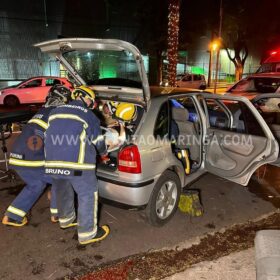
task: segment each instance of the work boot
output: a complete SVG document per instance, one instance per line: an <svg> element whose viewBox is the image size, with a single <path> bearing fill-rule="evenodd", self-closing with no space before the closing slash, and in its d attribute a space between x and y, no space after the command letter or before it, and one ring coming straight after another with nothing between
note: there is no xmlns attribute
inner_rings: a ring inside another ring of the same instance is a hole
<svg viewBox="0 0 280 280"><path fill-rule="evenodd" d="M26 217L24 217L22 221L18 221L11 218L7 216L4 216L2 220L2 224L9 226L20 227L21 227L27 224L28 221Z"/></svg>
<svg viewBox="0 0 280 280"><path fill-rule="evenodd" d="M93 238L89 240L83 241L79 241L80 244L85 245L92 243L98 242L103 240L109 235L110 231L109 227L106 225L101 226L103 227L98 227L97 232L94 238Z"/></svg>

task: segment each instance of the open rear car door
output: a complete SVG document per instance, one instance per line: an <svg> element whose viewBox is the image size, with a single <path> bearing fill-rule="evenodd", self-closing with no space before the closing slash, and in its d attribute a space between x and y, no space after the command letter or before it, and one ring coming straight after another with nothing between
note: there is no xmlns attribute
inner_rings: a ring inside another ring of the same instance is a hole
<svg viewBox="0 0 280 280"><path fill-rule="evenodd" d="M261 94L256 97L252 100L251 101L263 118L269 127L272 133L276 139L279 145L280 141L280 94L270 93L272 94ZM274 162L270 163L276 166L280 166L280 159L278 154L278 159Z"/></svg>
<svg viewBox="0 0 280 280"><path fill-rule="evenodd" d="M204 136L204 153L205 167L206 171L242 185L247 185L252 174L262 165L277 161L279 149L278 143L270 129L263 118L258 111L248 99L241 97L223 96L219 95L203 94L201 97L201 101L206 117L206 124Z"/></svg>

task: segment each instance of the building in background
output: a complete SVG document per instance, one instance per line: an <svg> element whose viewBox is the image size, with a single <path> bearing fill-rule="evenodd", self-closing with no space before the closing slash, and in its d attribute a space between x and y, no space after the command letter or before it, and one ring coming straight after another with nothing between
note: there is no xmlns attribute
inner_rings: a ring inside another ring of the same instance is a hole
<svg viewBox="0 0 280 280"><path fill-rule="evenodd" d="M141 5L133 1L85 0L81 1L69 0L43 0L37 1L23 0L21 1L0 1L0 81L16 81L39 75L66 76L66 73L54 59L44 55L31 45L41 41L66 37L116 38L131 42L139 48L149 54L149 49L144 47L145 36L142 26L132 11ZM187 47L179 52L179 59L177 69L178 74L188 72L208 75L209 61L209 54L208 47L211 37L207 35L196 38ZM219 80L231 81L234 74L234 65L227 57L226 52L222 49L219 70ZM250 47L250 52L246 62L244 74L253 73L259 68L260 55ZM146 71L149 73L149 55L145 54L144 59ZM215 76L215 55L212 61L212 75ZM168 61L163 58L163 73Z"/></svg>
<svg viewBox="0 0 280 280"><path fill-rule="evenodd" d="M59 75L59 64L54 60L40 53L39 49L32 47L35 43L53 38L57 38L58 34L61 34L62 22L63 1L58 1L55 10L55 14L50 16L49 18L45 17L45 12L44 1L14 1L10 3L3 1L0 5L0 80L5 81L5 80L16 81L39 75L51 75L55 76Z"/></svg>

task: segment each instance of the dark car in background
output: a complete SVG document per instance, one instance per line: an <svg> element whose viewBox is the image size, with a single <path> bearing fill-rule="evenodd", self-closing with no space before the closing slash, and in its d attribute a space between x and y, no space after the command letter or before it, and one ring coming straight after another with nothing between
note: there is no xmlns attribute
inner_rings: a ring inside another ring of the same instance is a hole
<svg viewBox="0 0 280 280"><path fill-rule="evenodd" d="M280 73L256 73L258 74L251 75L239 81L229 88L228 89L226 93L229 94L237 96L242 96L246 97L251 100L260 94L275 93L279 93L280 91Z"/></svg>

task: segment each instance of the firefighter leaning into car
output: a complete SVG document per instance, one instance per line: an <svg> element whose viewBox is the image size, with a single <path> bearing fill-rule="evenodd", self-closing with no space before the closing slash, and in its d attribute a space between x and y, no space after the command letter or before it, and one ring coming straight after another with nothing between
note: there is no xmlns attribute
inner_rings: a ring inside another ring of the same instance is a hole
<svg viewBox="0 0 280 280"><path fill-rule="evenodd" d="M98 197L97 179L95 172L97 151L102 156L106 156L107 152L104 139L101 133L100 123L98 119L91 110L94 104L95 94L91 89L81 85L72 92L73 101L66 105L57 108L53 110L49 118L49 125L46 131L45 148L46 157L45 172L51 175L55 183L60 186L57 189L57 199L60 227L63 229L78 225L78 239L80 244L87 244L103 240L109 233L109 227L105 225L100 228L97 223ZM74 190L77 194L78 200L78 217L77 222L74 204Z"/></svg>
<svg viewBox="0 0 280 280"><path fill-rule="evenodd" d="M46 104L37 113L27 124L24 128L21 134L17 139L11 150L9 163L11 168L15 169L18 174L26 184L26 185L20 193L8 208L2 221L3 224L13 226L24 226L27 222L26 215L45 189L47 184L51 184L52 182L49 176L45 175L44 168L45 161L44 148L44 133L47 127L48 119L50 112L56 107L70 101L71 97L71 91L67 88L57 84L50 89L46 100ZM52 187L51 206L51 218L52 222L57 222L57 212L55 192L55 187Z"/></svg>

